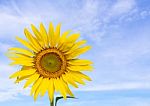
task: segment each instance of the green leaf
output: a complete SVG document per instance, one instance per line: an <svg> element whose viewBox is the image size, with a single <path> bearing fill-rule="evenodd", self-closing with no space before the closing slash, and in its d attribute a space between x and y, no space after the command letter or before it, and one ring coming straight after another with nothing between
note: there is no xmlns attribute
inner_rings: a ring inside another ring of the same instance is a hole
<svg viewBox="0 0 150 106"><path fill-rule="evenodd" d="M55 104L55 106L57 106L57 104L58 100L63 99L63 96L59 96L61 97L56 97ZM66 97L68 98L77 99L77 98L69 96Z"/></svg>

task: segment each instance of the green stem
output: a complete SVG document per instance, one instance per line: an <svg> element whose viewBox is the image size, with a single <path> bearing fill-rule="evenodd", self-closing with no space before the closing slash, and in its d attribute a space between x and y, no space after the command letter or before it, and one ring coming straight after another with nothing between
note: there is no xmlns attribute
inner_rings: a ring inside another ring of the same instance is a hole
<svg viewBox="0 0 150 106"><path fill-rule="evenodd" d="M50 106L54 106L54 99L50 104Z"/></svg>
<svg viewBox="0 0 150 106"><path fill-rule="evenodd" d="M53 96L53 101L51 102L50 100L50 106L54 106L54 98Z"/></svg>

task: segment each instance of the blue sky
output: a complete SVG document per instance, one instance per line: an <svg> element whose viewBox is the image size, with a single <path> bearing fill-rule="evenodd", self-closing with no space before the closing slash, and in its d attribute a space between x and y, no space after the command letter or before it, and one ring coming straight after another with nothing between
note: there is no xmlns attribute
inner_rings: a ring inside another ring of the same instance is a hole
<svg viewBox="0 0 150 106"><path fill-rule="evenodd" d="M8 79L9 75L20 68L17 67L11 67L8 65L10 61L9 61L5 55L4 55L8 48L21 45L14 39L16 35L24 38L23 30L26 26L26 28L30 28L30 24L35 24L37 27L41 21L44 23L47 28L49 22L53 22L56 26L60 21L62 24L62 31L66 30L71 29L75 32L81 32L81 39L85 39L88 40L88 44L92 45L92 50L81 56L82 57L91 59L94 63L94 71L91 73L86 73L92 78L93 82L87 82L87 86L82 86L78 89L71 88L79 99L75 100L60 101L58 105L71 106L84 106L82 105L91 106L91 105L98 106L150 106L150 29L150 9L149 0L31 0L26 0L22 1L18 0L0 0L0 46L1 44L0 53L1 60L0 63L1 67L0 74L0 106L20 106L20 105L25 106L34 106L49 105L49 102L47 96L43 98L39 98L37 102L34 102L32 97L29 94L29 88L24 90L22 87L23 83L17 85L13 84L12 80Z"/></svg>

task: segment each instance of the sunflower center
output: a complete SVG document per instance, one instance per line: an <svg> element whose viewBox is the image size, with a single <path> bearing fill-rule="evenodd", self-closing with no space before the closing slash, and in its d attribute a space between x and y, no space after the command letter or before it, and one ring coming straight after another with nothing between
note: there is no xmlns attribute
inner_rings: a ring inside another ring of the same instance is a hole
<svg viewBox="0 0 150 106"><path fill-rule="evenodd" d="M35 68L36 68L38 73L44 77L53 78L59 77L60 76L64 73L65 73L67 65L67 61L63 53L58 50L59 49L54 48L51 48L44 50L37 54L37 56L35 58Z"/></svg>
<svg viewBox="0 0 150 106"><path fill-rule="evenodd" d="M61 60L59 57L60 56L55 53L49 53L45 55L44 55L41 60L41 65L44 69L45 70L51 72L55 72L60 70L61 68L62 61Z"/></svg>

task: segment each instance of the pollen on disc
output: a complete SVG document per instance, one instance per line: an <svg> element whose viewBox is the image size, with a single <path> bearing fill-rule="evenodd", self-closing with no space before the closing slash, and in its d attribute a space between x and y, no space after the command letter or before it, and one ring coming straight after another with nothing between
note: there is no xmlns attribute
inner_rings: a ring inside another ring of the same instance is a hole
<svg viewBox="0 0 150 106"><path fill-rule="evenodd" d="M54 53L47 53L49 54L45 54L42 58L41 61L41 65L44 69L45 70L51 72L55 72L60 70L62 63L61 59L58 57L60 56Z"/></svg>

